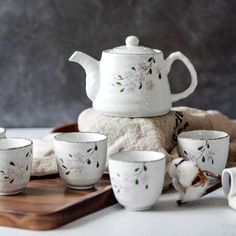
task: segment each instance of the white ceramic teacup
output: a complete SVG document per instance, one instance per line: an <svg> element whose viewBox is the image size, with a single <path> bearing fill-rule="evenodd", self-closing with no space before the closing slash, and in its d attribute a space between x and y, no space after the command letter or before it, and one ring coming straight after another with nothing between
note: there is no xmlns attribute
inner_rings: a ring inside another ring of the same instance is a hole
<svg viewBox="0 0 236 236"><path fill-rule="evenodd" d="M228 199L228 203L231 208L236 209L236 167L233 168L227 168L223 170L222 175L222 182L223 190Z"/></svg>
<svg viewBox="0 0 236 236"><path fill-rule="evenodd" d="M4 128L0 128L0 138L5 138L6 134L6 129Z"/></svg>
<svg viewBox="0 0 236 236"><path fill-rule="evenodd" d="M225 132L221 131L207 130L197 130L191 131L184 132L178 135L178 148L181 156L186 158L192 160L196 161L199 167L203 170L208 171L212 173L217 176L221 174L226 165L228 157L229 145L229 135Z"/></svg>
<svg viewBox="0 0 236 236"><path fill-rule="evenodd" d="M94 186L102 176L105 167L107 152L107 138L104 134L95 133L76 132L72 133L66 133L60 134L54 137L54 148L58 167L60 176L69 187L73 189L89 189L94 187Z"/></svg>
<svg viewBox="0 0 236 236"><path fill-rule="evenodd" d="M0 195L11 195L16 194L22 192L24 188L25 188L29 181L32 167L32 150L33 146L31 140L20 138L2 138L0 141Z"/></svg>
<svg viewBox="0 0 236 236"><path fill-rule="evenodd" d="M129 152L121 152L113 155L108 159L110 177L114 194L119 203L129 210L146 210L156 203L162 191L164 182L166 159L164 154L159 152L145 151L133 151Z"/></svg>

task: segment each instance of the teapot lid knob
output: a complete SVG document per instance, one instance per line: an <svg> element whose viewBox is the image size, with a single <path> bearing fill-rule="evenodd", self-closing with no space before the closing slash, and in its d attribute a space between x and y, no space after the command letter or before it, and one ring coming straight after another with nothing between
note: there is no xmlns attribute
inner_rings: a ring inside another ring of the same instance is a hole
<svg viewBox="0 0 236 236"><path fill-rule="evenodd" d="M135 36L128 36L125 41L127 47L128 46L138 46L139 43L139 39Z"/></svg>

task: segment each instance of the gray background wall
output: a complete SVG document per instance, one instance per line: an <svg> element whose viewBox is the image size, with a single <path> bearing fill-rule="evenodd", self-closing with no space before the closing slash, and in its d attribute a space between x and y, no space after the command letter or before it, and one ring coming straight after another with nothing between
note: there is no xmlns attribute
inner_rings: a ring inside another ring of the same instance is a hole
<svg viewBox="0 0 236 236"><path fill-rule="evenodd" d="M141 43L148 46L162 49L165 56L174 51L179 50L188 56L196 68L199 78L199 85L194 95L174 105L186 105L204 109L217 109L236 119L235 101L236 97L236 2L232 0L203 0L193 1L183 0L179 1L169 0L116 0L54 0L0 0L0 126L11 127L42 126L54 126L77 119L79 112L92 105L85 93L85 71L77 64L68 62L69 57L76 48L85 52L100 60L101 50L124 44L124 40L127 35L136 35L141 38ZM189 75L182 63L176 62L169 77L173 92L181 91L189 85Z"/></svg>

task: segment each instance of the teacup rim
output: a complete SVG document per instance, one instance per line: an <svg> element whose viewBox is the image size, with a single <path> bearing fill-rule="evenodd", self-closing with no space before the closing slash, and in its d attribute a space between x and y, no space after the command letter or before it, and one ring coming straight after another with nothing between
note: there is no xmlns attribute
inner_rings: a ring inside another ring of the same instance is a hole
<svg viewBox="0 0 236 236"><path fill-rule="evenodd" d="M110 155L108 161L113 161L125 163L143 163L158 162L164 160L162 159L166 159L166 155L162 152L154 151L124 151L120 152ZM154 160L139 161L137 160L131 160L115 159L119 156L123 154L127 153L125 154L132 153L147 153L151 154L149 153L156 154L160 154L163 156L160 158L158 158Z"/></svg>
<svg viewBox="0 0 236 236"><path fill-rule="evenodd" d="M5 133L6 132L6 128L0 127L0 133Z"/></svg>
<svg viewBox="0 0 236 236"><path fill-rule="evenodd" d="M0 151L4 151L15 150L23 148L32 146L33 145L33 141L29 139L25 138L17 137L3 137L5 138L0 138L0 142L3 140L23 140L28 141L31 143L24 145L15 147L7 148L0 148Z"/></svg>
<svg viewBox="0 0 236 236"><path fill-rule="evenodd" d="M82 132L78 131L80 132L66 132L55 135L53 138L54 141L67 143L71 144L75 144L88 143L101 142L107 140L108 138L107 136L101 133L95 132ZM59 137L67 135L72 135L75 134L94 134L99 135L105 137L102 139L91 141L76 141L60 140L58 139Z"/></svg>
<svg viewBox="0 0 236 236"><path fill-rule="evenodd" d="M218 140L228 138L230 136L227 132L219 130L208 130L202 129L204 130L198 130L186 131L182 132L179 134L177 135L178 139L193 140ZM222 135L222 137L208 138L191 137L181 137L184 135L192 133L197 133L200 132L214 132L221 133Z"/></svg>

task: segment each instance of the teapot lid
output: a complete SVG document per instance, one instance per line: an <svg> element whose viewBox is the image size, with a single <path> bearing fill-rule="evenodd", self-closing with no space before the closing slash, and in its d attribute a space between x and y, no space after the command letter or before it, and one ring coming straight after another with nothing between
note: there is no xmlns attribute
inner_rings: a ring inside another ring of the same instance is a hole
<svg viewBox="0 0 236 236"><path fill-rule="evenodd" d="M121 46L113 48L105 51L109 53L120 54L150 54L157 53L152 49L147 47L141 46L139 46L139 41L138 37L134 36L128 36L125 41L126 45Z"/></svg>

